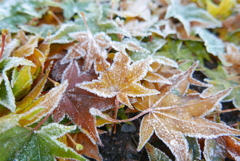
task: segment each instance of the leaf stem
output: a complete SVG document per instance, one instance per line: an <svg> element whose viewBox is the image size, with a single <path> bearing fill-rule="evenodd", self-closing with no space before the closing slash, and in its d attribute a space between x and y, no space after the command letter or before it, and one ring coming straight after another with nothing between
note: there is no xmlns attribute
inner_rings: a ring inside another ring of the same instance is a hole
<svg viewBox="0 0 240 161"><path fill-rule="evenodd" d="M240 110L240 108L235 108L233 109L229 109L216 112L217 113L219 114L222 113L230 112Z"/></svg>
<svg viewBox="0 0 240 161"><path fill-rule="evenodd" d="M38 130L41 125L50 117L51 113L49 113L38 125L33 129Z"/></svg>
<svg viewBox="0 0 240 161"><path fill-rule="evenodd" d="M115 105L114 118L116 120L119 107L119 99L118 101L117 96L115 100ZM113 134L116 134L116 123L114 123L114 127Z"/></svg>
<svg viewBox="0 0 240 161"><path fill-rule="evenodd" d="M153 109L151 108L149 108L143 111L139 114L129 119L121 120L111 119L113 118L108 117L101 112L100 110L93 108L91 108L90 111L91 114L96 116L97 115L109 121L117 123L129 122L134 120L148 113L153 111Z"/></svg>
<svg viewBox="0 0 240 161"><path fill-rule="evenodd" d="M57 17L55 13L49 10L48 13L53 16L53 17L57 22L60 26L62 23L58 17Z"/></svg>
<svg viewBox="0 0 240 161"><path fill-rule="evenodd" d="M8 33L8 30L7 29L3 29L1 32L2 36L2 42L0 56L0 60L2 59L3 51L4 53L5 41L6 37Z"/></svg>
<svg viewBox="0 0 240 161"><path fill-rule="evenodd" d="M85 26L87 30L87 31L91 33L88 25L86 20L85 15L83 12L80 12L80 13L82 16Z"/></svg>

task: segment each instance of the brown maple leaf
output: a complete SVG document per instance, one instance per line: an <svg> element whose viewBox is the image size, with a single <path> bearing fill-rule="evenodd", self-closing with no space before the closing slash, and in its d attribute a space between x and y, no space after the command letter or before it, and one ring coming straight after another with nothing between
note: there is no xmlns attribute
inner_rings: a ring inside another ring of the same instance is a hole
<svg viewBox="0 0 240 161"><path fill-rule="evenodd" d="M96 75L89 73L80 73L80 68L77 61L73 60L67 67L63 73L62 77L62 81L68 80L69 84L65 93L61 101L58 106L53 113L53 117L54 121L58 122L62 120L66 113L72 121L74 123L79 126L82 131L89 137L94 144L99 143L97 144L102 144L97 131L95 124L95 118L88 112L91 107L104 111L113 107L114 103L114 99L108 99L100 97L83 89L77 88L74 86L78 83L81 83L85 81L90 81L96 77Z"/></svg>
<svg viewBox="0 0 240 161"><path fill-rule="evenodd" d="M188 160L188 144L186 140L185 136L200 138L215 138L219 136L228 135L240 135L240 131L231 128L225 125L209 121L203 118L207 114L214 110L216 106L230 91L230 89L221 92L215 95L208 97L203 98L198 94L186 95L190 83L193 84L200 85L202 84L191 77L193 72L197 65L196 62L190 69L185 72L181 73L168 79L173 83L170 85L163 85L159 90L162 92L158 95L144 97L137 102L133 104L136 108L142 111L146 110L150 111L142 120L140 128L140 141L138 146L138 150L141 150L142 148L150 138L154 132L170 149L175 156L177 160Z"/></svg>
<svg viewBox="0 0 240 161"><path fill-rule="evenodd" d="M149 59L141 61L138 61L131 64L130 65L131 61L129 56L120 52L116 53L116 54L114 58L114 62L109 69L106 70L101 72L100 75L99 80L94 80L91 82L84 82L80 84L77 84L76 86L96 94L102 97L111 98L116 96L117 100L126 105L130 108L132 108L132 106L128 98L128 96L136 97L143 96L158 94L159 92L156 90L147 89L137 82L141 80L146 74L148 72L150 60Z"/></svg>

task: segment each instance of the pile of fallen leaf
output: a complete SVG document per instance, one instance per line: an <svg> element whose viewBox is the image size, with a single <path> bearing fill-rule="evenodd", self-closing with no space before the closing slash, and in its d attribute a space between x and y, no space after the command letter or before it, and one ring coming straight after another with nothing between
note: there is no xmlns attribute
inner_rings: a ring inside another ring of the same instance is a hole
<svg viewBox="0 0 240 161"><path fill-rule="evenodd" d="M221 121L220 113L240 110L240 0L234 0L98 0L94 1L86 0L2 0L0 4L0 27L1 31L0 64L0 161L15 160L47 161L54 160L87 160L93 158L99 161L104 160L98 150L98 146L104 146L99 136L108 133L110 138L124 122L131 125L133 120L140 119L139 137L137 151L146 149L149 160L154 161L162 160L169 161L169 156L159 149L147 143L154 135L167 146L177 161L207 160L205 161L232 159L236 161L240 159L240 133L238 122L230 126ZM231 101L236 108L229 110L222 110L221 102ZM196 71L203 73L206 77L203 82L195 79L192 74ZM190 85L204 89L203 91L192 89ZM209 62L215 66L208 68Z"/></svg>

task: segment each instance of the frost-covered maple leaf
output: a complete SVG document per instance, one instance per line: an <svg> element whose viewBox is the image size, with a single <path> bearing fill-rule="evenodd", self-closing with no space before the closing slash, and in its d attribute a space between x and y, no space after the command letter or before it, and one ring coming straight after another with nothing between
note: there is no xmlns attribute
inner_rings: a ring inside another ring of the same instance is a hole
<svg viewBox="0 0 240 161"><path fill-rule="evenodd" d="M66 57L70 57L76 55L75 51L76 52L79 54L79 57L84 57L85 61L85 70L90 70L94 62L98 59L105 60L107 57L107 53L106 48L110 47L110 46L109 42L111 41L110 37L109 37L103 32L96 33L94 36L91 31L89 29L85 20L86 19L84 19L86 27L87 27L87 31L70 33L69 36L80 42L77 46L76 44L75 47L70 50L73 52L69 52L66 56Z"/></svg>
<svg viewBox="0 0 240 161"><path fill-rule="evenodd" d="M198 94L190 95L186 95L187 90L190 83L193 84L200 85L200 83L193 79L191 76L197 64L195 64L187 71L174 76L169 79L172 83L172 85L165 85L160 88L161 93L159 95L143 97L141 102L140 98L134 105L135 107L141 111L147 109L151 111L144 117L141 123L140 130L140 141L138 146L138 150L141 150L142 148L150 138L154 132L170 149L175 156L177 160L188 160L188 144L185 136L200 138L215 138L219 136L228 135L240 135L240 131L229 127L223 124L215 123L203 118L207 114L214 110L216 106L230 91L230 89L226 90L214 95L207 97L202 97Z"/></svg>
<svg viewBox="0 0 240 161"><path fill-rule="evenodd" d="M96 75L89 73L80 73L80 68L77 61L73 60L67 67L64 72L62 76L62 81L67 80L68 78L69 85L66 91L63 96L63 97L58 106L53 113L53 119L58 122L62 120L66 113L73 123L74 123L89 137L94 144L102 144L98 134L95 124L95 118L88 112L91 107L104 111L113 107L114 107L114 99L100 97L83 89L77 88L74 86L78 83L81 83L85 81L91 81L92 79L96 79Z"/></svg>
<svg viewBox="0 0 240 161"><path fill-rule="evenodd" d="M87 161L87 159L82 156L78 154L72 149L66 146L62 143L56 139L71 131L76 129L76 126L66 126L55 123L52 123L42 127L41 130L32 130L28 128L24 128L19 126L16 126L3 133L1 133L0 140L1 145L0 150L1 160L27 160L36 161L43 160L50 161L54 161L57 159L54 157L69 158L75 159L81 161Z"/></svg>
<svg viewBox="0 0 240 161"><path fill-rule="evenodd" d="M151 18L151 12L150 8L151 0L146 0L144 1L138 0L134 1L125 1L121 2L121 5L122 7L120 11L115 11L116 14L123 17L130 18L128 17L133 18L137 17L141 18L146 21Z"/></svg>
<svg viewBox="0 0 240 161"><path fill-rule="evenodd" d="M90 82L84 82L80 84L77 84L76 86L96 94L102 97L109 98L115 97L116 95L117 100L131 108L132 108L132 106L128 98L128 96L136 97L143 96L158 94L159 92L156 90L147 89L137 82L141 80L146 74L148 72L150 60L149 59L140 61L137 61L130 65L131 61L131 60L129 56L122 53L123 52L117 52L114 58L114 62L109 69L106 70L101 72L100 75L99 80L94 80Z"/></svg>

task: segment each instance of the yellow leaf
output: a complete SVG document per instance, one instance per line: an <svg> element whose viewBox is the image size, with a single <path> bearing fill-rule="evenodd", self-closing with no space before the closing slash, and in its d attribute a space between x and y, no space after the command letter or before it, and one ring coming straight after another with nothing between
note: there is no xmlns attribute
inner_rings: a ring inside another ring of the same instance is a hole
<svg viewBox="0 0 240 161"><path fill-rule="evenodd" d="M231 11L234 7L236 3L236 0L221 0L220 4L218 6L215 4L210 0L208 0L207 3L207 9L210 14L217 18L225 18L231 15Z"/></svg>
<svg viewBox="0 0 240 161"><path fill-rule="evenodd" d="M39 120L43 117L52 112L57 106L62 97L62 95L65 91L68 85L67 80L60 85L52 89L46 94L34 102L27 108L29 112L30 111L33 111L31 110L37 111L37 115L35 111L32 116L32 113L26 114L25 118L27 119L22 118L19 122L22 126L26 126L31 124ZM40 109L42 109L43 107L43 110ZM38 111L39 108L40 110Z"/></svg>

